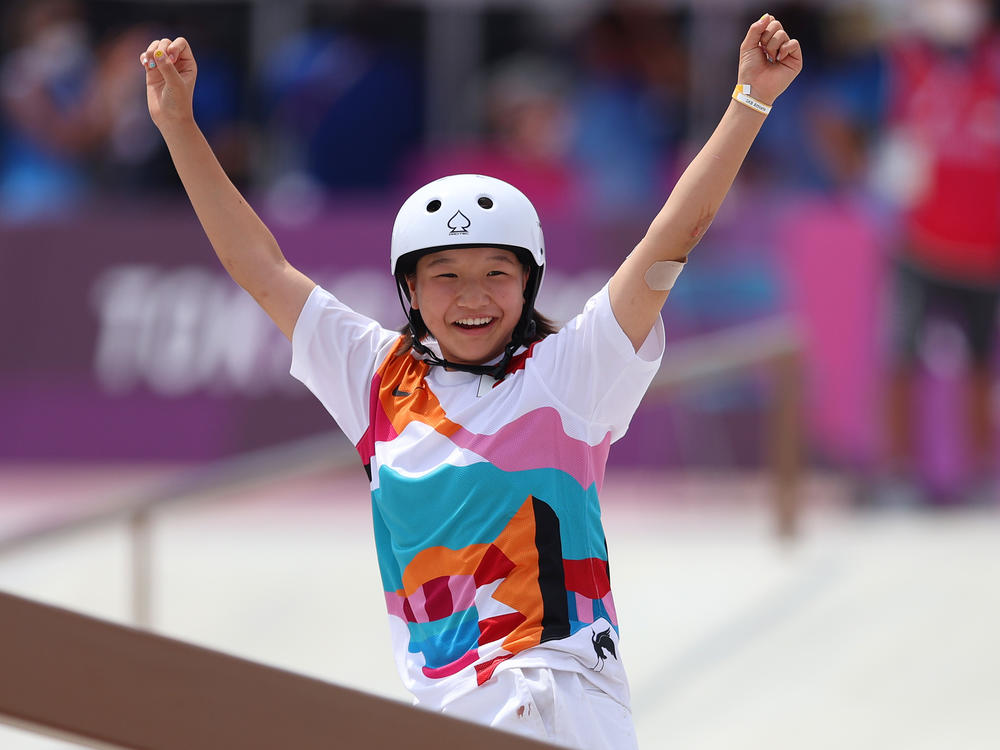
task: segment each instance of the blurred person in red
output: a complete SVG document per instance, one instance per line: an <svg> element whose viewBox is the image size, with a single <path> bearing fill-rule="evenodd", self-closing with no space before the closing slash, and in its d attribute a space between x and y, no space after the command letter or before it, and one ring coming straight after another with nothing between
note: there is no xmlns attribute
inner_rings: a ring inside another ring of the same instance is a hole
<svg viewBox="0 0 1000 750"><path fill-rule="evenodd" d="M901 240L897 255L892 326L894 360L890 372L887 397L888 473L877 488L875 502L886 505L915 505L925 500L918 467L916 377L930 322L944 317L960 330L967 346L969 364L963 376L964 426L972 456L972 478L965 499L984 501L995 495L995 447L991 397L997 306L1000 295L1000 34L990 20L990 8L984 0L922 0L911 8L915 33L902 36L891 45L888 56L890 80L888 161L896 199L901 203Z"/></svg>

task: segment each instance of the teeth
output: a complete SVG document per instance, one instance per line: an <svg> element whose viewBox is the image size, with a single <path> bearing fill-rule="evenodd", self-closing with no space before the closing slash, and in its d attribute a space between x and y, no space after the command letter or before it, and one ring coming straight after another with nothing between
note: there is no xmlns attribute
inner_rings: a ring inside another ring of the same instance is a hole
<svg viewBox="0 0 1000 750"><path fill-rule="evenodd" d="M494 319L490 317L478 317L476 318L457 319L456 323L460 325L471 326L478 326L488 324Z"/></svg>

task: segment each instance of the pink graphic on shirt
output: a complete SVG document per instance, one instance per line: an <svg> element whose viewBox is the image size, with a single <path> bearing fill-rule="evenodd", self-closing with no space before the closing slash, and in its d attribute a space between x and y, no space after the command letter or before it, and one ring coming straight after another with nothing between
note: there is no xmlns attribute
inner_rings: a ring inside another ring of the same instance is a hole
<svg viewBox="0 0 1000 750"><path fill-rule="evenodd" d="M617 627L618 625L618 620L612 594L610 590L601 600L605 608L611 619L612 624Z"/></svg>
<svg viewBox="0 0 1000 750"><path fill-rule="evenodd" d="M472 664L479 658L477 649L468 652L458 660L442 667L438 668L432 668L425 666L421 669L426 677L437 679L450 676L459 672L466 667Z"/></svg>
<svg viewBox="0 0 1000 750"><path fill-rule="evenodd" d="M389 592L385 592L386 607L389 615L397 617L402 620L406 621L407 619L404 608L406 599L397 592Z"/></svg>
<svg viewBox="0 0 1000 750"><path fill-rule="evenodd" d="M376 373L371 384L369 400L369 410L370 418L368 428L357 444L356 448L365 466L367 467L375 453L374 447L376 442L388 441L396 438L398 434L382 408L379 399L382 377L380 373Z"/></svg>
<svg viewBox="0 0 1000 750"><path fill-rule="evenodd" d="M603 484L604 470L610 445L610 433L606 434L603 440L594 447L566 435L559 412L551 407L544 407L530 412L509 423L493 434L486 435L473 433L461 426L450 438L455 445L478 454L501 470L511 472L545 468L553 468L569 474L585 489L594 484L599 492Z"/></svg>
<svg viewBox="0 0 1000 750"><path fill-rule="evenodd" d="M423 585L406 598L409 606L411 615L410 621L415 622L429 622L431 618L427 614L425 607L426 603L426 597Z"/></svg>
<svg viewBox="0 0 1000 750"><path fill-rule="evenodd" d="M610 431L595 445L570 437L565 432L559 411L551 406L535 409L505 425L494 434L477 434L449 419L440 402L424 380L430 366L409 356L395 356L399 347L398 343L372 379L369 397L369 427L356 447L367 467L375 453L375 443L393 441L405 426L414 421L427 425L459 447L476 454L503 471L512 472L540 469L554 469L570 474L584 489L594 485L601 491L610 443ZM531 350L524 353L523 362L530 358Z"/></svg>
<svg viewBox="0 0 1000 750"><path fill-rule="evenodd" d="M473 576L469 575L454 575L449 578L448 584L451 594L453 606L455 611L462 611L473 607L475 603L476 586L476 582Z"/></svg>

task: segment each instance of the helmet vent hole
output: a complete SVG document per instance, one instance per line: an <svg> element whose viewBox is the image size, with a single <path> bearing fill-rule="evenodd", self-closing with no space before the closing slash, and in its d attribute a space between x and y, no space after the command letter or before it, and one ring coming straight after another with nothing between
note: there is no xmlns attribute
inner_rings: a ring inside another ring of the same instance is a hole
<svg viewBox="0 0 1000 750"><path fill-rule="evenodd" d="M486 209L491 209L494 205L493 200L487 196L482 196L478 198L478 204L481 208Z"/></svg>
<svg viewBox="0 0 1000 750"><path fill-rule="evenodd" d="M429 202L426 207L427 213L433 213L439 210L442 204L440 200L434 199Z"/></svg>

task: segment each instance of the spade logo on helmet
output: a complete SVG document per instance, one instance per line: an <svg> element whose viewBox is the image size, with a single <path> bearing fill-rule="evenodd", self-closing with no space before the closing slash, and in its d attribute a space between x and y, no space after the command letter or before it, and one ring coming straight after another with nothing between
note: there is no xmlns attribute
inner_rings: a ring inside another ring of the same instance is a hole
<svg viewBox="0 0 1000 750"><path fill-rule="evenodd" d="M470 220L459 210L449 219L447 225L451 231L450 230L449 235L468 234L468 228L471 224Z"/></svg>

